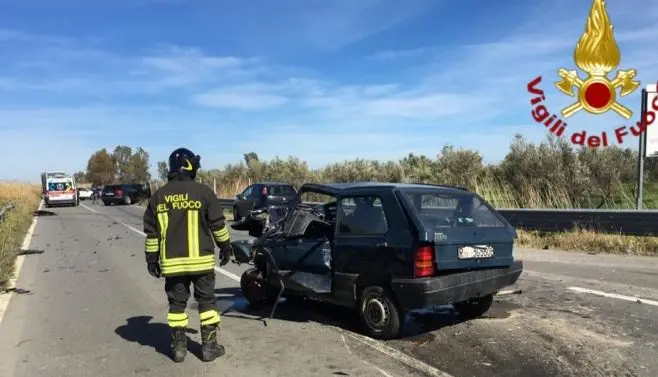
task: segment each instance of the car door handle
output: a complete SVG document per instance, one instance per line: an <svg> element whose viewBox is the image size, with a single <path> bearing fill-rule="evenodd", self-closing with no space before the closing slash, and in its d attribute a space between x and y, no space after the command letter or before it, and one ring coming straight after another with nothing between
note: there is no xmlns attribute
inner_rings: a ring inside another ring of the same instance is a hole
<svg viewBox="0 0 658 377"><path fill-rule="evenodd" d="M388 246L387 242L381 242L374 245L377 247L388 247Z"/></svg>

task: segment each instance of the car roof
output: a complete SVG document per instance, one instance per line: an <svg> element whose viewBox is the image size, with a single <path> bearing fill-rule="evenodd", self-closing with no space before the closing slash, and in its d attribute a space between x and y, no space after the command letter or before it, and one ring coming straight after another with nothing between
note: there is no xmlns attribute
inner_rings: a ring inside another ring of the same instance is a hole
<svg viewBox="0 0 658 377"><path fill-rule="evenodd" d="M280 185L289 186L293 186L292 184L283 182L270 181L268 182L258 182L254 184L257 185L265 185L269 186L270 185Z"/></svg>
<svg viewBox="0 0 658 377"><path fill-rule="evenodd" d="M299 192L305 192L309 191L313 192L317 192L329 195L345 194L352 190L363 189L380 189L384 188L391 189L417 189L438 188L447 192L463 193L463 192L468 190L464 188L452 186L431 184L413 183L376 182L351 182L349 183L326 183L322 184L314 183L309 183L302 185Z"/></svg>

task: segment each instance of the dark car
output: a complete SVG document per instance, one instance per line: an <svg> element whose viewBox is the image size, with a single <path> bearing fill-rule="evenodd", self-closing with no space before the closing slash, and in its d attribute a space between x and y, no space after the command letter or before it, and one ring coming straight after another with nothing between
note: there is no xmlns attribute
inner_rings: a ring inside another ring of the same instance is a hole
<svg viewBox="0 0 658 377"><path fill-rule="evenodd" d="M383 339L397 338L401 332L406 313L413 310L452 304L461 317L466 319L479 317L491 307L495 293L517 281L523 269L523 262L513 258L513 247L516 231L502 216L479 195L464 189L437 185L382 183L345 183L341 184L304 184L300 190L300 196L307 192L328 195L336 199L332 202L319 204L299 203L277 224L264 232L264 222L253 215L231 226L238 230L247 230L257 239L251 243L244 241L233 242L236 263L250 263L255 267L245 271L241 279L241 288L246 298L254 308L277 303L278 297L299 298L307 297L352 308L359 314L364 333L372 337Z"/></svg>
<svg viewBox="0 0 658 377"><path fill-rule="evenodd" d="M124 204L129 205L150 198L151 194L149 184L114 184L112 185L106 185L103 189L101 196L102 201L105 205L120 204Z"/></svg>
<svg viewBox="0 0 658 377"><path fill-rule="evenodd" d="M250 185L242 193L238 194L232 208L233 220L238 221L249 215L252 210L267 208L287 207L292 205L296 202L297 196L297 192L291 184L276 182L263 182Z"/></svg>

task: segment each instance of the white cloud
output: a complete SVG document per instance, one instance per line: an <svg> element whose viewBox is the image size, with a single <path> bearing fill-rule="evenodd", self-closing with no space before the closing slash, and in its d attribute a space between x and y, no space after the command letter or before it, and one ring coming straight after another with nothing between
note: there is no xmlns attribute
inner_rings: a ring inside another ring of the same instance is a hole
<svg viewBox="0 0 658 377"><path fill-rule="evenodd" d="M228 87L209 92L199 94L192 96L192 101L199 105L215 108L230 108L244 110L256 110L267 109L280 106L289 102L288 98L282 95L268 93L268 89L260 85L242 86Z"/></svg>

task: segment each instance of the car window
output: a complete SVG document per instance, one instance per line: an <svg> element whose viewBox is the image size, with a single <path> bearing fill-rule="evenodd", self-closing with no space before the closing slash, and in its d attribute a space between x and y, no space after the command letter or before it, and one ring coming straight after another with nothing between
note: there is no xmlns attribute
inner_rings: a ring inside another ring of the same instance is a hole
<svg viewBox="0 0 658 377"><path fill-rule="evenodd" d="M344 198L340 200L340 209L342 212L338 226L338 234L377 235L385 234L388 230L388 226L381 198L374 196L360 196L356 197Z"/></svg>
<svg viewBox="0 0 658 377"><path fill-rule="evenodd" d="M278 196L292 196L296 195L296 192L293 187L286 185L274 185L270 186L268 191L269 195Z"/></svg>
<svg viewBox="0 0 658 377"><path fill-rule="evenodd" d="M122 187L119 185L108 185L104 187L103 191L106 192L112 192Z"/></svg>
<svg viewBox="0 0 658 377"><path fill-rule="evenodd" d="M281 186L282 191L282 195L287 196L296 196L297 194L297 193L293 186L288 185L285 185Z"/></svg>
<svg viewBox="0 0 658 377"><path fill-rule="evenodd" d="M430 229L441 228L460 227L467 226L484 228L497 227L505 227L505 224L498 218L490 207L476 196L469 193L460 194L439 192L438 191L429 193L405 192L405 194L412 203L420 218L424 225Z"/></svg>
<svg viewBox="0 0 658 377"><path fill-rule="evenodd" d="M253 187L254 186L250 186L244 190L241 194L241 196L245 197L249 197L250 193L251 194Z"/></svg>

